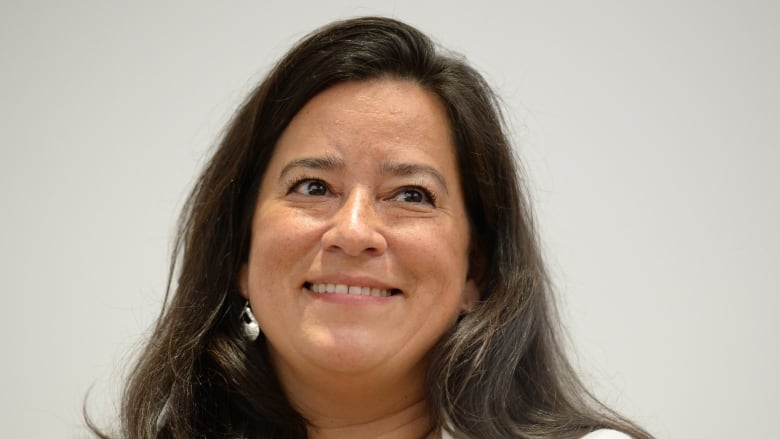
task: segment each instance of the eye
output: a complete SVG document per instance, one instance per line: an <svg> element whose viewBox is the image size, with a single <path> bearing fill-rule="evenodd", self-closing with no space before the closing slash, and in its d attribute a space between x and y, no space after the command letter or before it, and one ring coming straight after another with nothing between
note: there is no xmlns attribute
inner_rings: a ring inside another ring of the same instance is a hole
<svg viewBox="0 0 780 439"><path fill-rule="evenodd" d="M432 205L435 205L435 195L430 191L421 187L404 187L392 198L407 203L421 204L424 203Z"/></svg>
<svg viewBox="0 0 780 439"><path fill-rule="evenodd" d="M304 178L293 183L290 188L290 193L296 193L309 196L324 196L329 195L330 191L326 183L321 180L316 179Z"/></svg>

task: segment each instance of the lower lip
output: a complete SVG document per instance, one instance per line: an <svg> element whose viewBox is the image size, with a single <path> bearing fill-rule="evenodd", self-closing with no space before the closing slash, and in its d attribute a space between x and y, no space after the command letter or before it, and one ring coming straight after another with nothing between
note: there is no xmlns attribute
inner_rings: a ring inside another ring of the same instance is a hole
<svg viewBox="0 0 780 439"><path fill-rule="evenodd" d="M384 296L356 295L347 294L325 293L316 293L306 288L302 288L302 292L306 293L315 299L330 303L348 305L362 305L385 304L394 299L397 295Z"/></svg>

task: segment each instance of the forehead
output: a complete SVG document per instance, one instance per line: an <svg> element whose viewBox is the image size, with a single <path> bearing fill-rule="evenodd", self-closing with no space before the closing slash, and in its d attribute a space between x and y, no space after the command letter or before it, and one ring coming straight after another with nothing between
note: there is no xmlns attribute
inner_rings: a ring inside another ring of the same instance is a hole
<svg viewBox="0 0 780 439"><path fill-rule="evenodd" d="M304 105L295 118L310 117L314 115L322 115L332 112L360 112L367 116L391 116L399 120L405 117L420 117L429 122L442 122L448 124L445 112L437 95L425 89L417 83L411 80L382 78L362 81L350 81L334 85L317 94Z"/></svg>
<svg viewBox="0 0 780 439"><path fill-rule="evenodd" d="M316 95L297 113L283 133L277 144L278 152L283 155L291 150L327 148L367 148L380 147L391 153L395 149L404 149L408 153L422 153L452 156L454 152L449 119L437 95L426 90L413 81L392 79L377 79L368 81L356 81L337 84Z"/></svg>

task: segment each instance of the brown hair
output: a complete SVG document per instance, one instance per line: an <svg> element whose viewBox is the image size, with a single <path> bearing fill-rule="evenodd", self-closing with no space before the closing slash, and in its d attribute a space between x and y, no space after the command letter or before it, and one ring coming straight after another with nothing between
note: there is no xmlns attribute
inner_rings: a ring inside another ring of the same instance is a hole
<svg viewBox="0 0 780 439"><path fill-rule="evenodd" d="M149 341L130 377L123 397L121 435L128 438L306 438L306 420L290 406L271 367L262 335L254 344L242 337L239 317L245 301L236 290L239 271L247 259L252 217L260 182L278 139L294 115L314 96L336 83L386 77L411 80L438 96L449 116L472 233L471 263L480 278L481 302L442 337L431 355L427 392L434 428L447 428L457 437L485 438L534 437L578 437L597 428L615 428L640 439L651 436L596 402L580 383L563 353L548 280L541 258L530 209L495 96L482 77L460 58L443 53L422 33L410 26L389 18L366 17L333 23L307 36L286 55L240 107L190 195L181 217L171 272L178 270L178 280Z"/></svg>

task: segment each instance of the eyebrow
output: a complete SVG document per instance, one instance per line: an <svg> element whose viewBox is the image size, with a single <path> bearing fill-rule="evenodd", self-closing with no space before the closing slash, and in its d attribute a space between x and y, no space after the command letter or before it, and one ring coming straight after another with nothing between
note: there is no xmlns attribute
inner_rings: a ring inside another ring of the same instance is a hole
<svg viewBox="0 0 780 439"><path fill-rule="evenodd" d="M280 174L280 179L284 178L284 176L292 170L299 167L311 169L326 170L339 170L345 168L345 164L343 160L337 157L327 155L329 156L313 157L308 157L295 160L287 164L282 170Z"/></svg>
<svg viewBox="0 0 780 439"><path fill-rule="evenodd" d="M431 176L440 183L443 188L445 193L448 193L448 188L446 180L441 173L431 166L422 164L413 163L383 162L380 167L380 173L398 176L412 176L422 174L426 174Z"/></svg>

